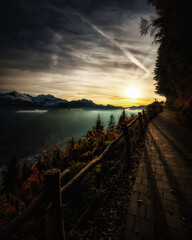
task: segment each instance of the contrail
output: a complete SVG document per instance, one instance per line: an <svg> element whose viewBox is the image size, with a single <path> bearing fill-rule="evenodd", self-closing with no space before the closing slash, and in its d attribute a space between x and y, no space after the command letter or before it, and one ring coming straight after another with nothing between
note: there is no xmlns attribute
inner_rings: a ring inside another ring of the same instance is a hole
<svg viewBox="0 0 192 240"><path fill-rule="evenodd" d="M150 71L135 57L132 53L128 51L123 48L117 43L109 36L101 30L95 25L92 23L87 19L79 13L75 11L77 15L87 23L97 32L105 38L110 42L116 47L122 51L123 55L136 65L141 69L146 72L146 76L147 78L150 74Z"/></svg>
<svg viewBox="0 0 192 240"><path fill-rule="evenodd" d="M93 29L94 29L104 37L108 40L115 46L122 51L123 55L136 65L144 71L145 71L147 76L151 75L150 74L149 70L132 54L131 53L120 46L111 38L102 31L96 26L94 25L86 19L83 19L87 21L86 22L90 24Z"/></svg>
<svg viewBox="0 0 192 240"><path fill-rule="evenodd" d="M126 58L127 58L132 62L146 73L145 75L146 77L150 76L151 73L130 51L126 50L123 48L109 36L100 29L86 18L80 14L80 13L73 9L71 10L77 15L85 22L90 26L98 33L106 39L112 44L120 50ZM54 10L61 12L66 12L60 9L54 8Z"/></svg>

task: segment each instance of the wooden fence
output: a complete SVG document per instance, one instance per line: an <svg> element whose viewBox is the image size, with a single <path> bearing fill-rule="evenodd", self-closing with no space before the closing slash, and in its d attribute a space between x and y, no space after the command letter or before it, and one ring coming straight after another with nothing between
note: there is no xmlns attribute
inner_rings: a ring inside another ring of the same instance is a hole
<svg viewBox="0 0 192 240"><path fill-rule="evenodd" d="M157 107L152 109L144 110L140 113L138 115L133 121L128 124L122 124L122 132L116 139L111 142L100 156L94 159L90 162L77 174L68 182L63 186L61 184L62 180L70 173L70 169L66 169L61 174L59 169L51 169L46 171L44 177L45 184L45 188L43 192L41 192L35 200L29 204L29 206L12 221L0 234L0 239L10 239L10 236L17 232L20 227L25 224L35 215L41 214L45 216L45 235L47 240L55 240L53 239L61 240L65 240L65 235L63 218L61 212L62 198L62 194L66 194L71 189L78 183L80 183L84 176L94 168L98 164L102 161L120 139L124 138L124 159L129 167L131 164L131 143L136 136L138 140L139 139L151 118L163 109L161 107ZM139 134L137 133L130 139L129 129L136 124L137 121L139 124Z"/></svg>

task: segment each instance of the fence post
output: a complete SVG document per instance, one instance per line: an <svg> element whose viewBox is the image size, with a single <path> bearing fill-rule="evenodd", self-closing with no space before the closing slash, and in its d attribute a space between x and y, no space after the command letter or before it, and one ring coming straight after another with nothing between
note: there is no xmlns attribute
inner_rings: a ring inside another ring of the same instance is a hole
<svg viewBox="0 0 192 240"><path fill-rule="evenodd" d="M130 148L130 145L129 132L127 125L128 124L122 123L121 126L124 133L124 152L125 164L126 162L129 167L131 164Z"/></svg>
<svg viewBox="0 0 192 240"><path fill-rule="evenodd" d="M145 110L142 110L144 122L144 126L146 127L147 123L145 112Z"/></svg>
<svg viewBox="0 0 192 240"><path fill-rule="evenodd" d="M44 175L45 185L45 189L47 198L49 199L52 204L51 208L48 212L45 219L45 228L46 240L55 240L55 239L59 240L63 240L65 239L63 218L61 214L61 206L62 202L61 193L60 188L61 190L61 181L60 170L58 169L51 169L46 171Z"/></svg>

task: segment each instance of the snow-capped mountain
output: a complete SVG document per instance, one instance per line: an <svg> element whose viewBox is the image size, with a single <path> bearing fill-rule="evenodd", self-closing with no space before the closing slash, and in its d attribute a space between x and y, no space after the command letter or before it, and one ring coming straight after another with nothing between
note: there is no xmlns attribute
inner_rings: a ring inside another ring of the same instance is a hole
<svg viewBox="0 0 192 240"><path fill-rule="evenodd" d="M109 109L113 109L120 108L122 107L117 107L110 105L105 106L100 104L100 105L95 104L92 100L83 99L74 101L70 101L70 102L64 99L57 98L52 95L48 94L49 95L39 95L35 97L28 94L19 93L19 92L14 91L12 92L7 93L3 94L0 94L0 106L30 107L34 107L36 108L40 107L45 108L51 108L55 107L66 108L92 108Z"/></svg>
<svg viewBox="0 0 192 240"><path fill-rule="evenodd" d="M0 94L0 105L9 105L18 106L16 105L25 106L33 106L34 104L32 96L31 96L27 94L22 94L15 91L10 92L5 94Z"/></svg>
<svg viewBox="0 0 192 240"><path fill-rule="evenodd" d="M20 93L15 91L4 94L0 94L0 105L22 106L32 106L37 107L35 106L46 107L53 107L58 106L63 103L67 103L68 101L63 99L57 98L52 95L48 94L49 95L39 95L35 97L31 96L27 94Z"/></svg>
<svg viewBox="0 0 192 240"><path fill-rule="evenodd" d="M48 107L58 106L63 103L67 103L68 101L64 99L57 98L52 95L48 94L49 95L45 95L41 94L43 95L38 95L37 97L33 97L33 101L38 105Z"/></svg>

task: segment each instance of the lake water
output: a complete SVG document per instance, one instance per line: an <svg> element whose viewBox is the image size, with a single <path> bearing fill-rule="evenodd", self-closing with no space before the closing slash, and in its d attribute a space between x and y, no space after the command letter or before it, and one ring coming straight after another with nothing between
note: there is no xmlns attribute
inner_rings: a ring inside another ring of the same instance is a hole
<svg viewBox="0 0 192 240"><path fill-rule="evenodd" d="M105 126L106 127L109 121L110 115L113 114L115 119L117 123L122 110L96 110L74 109L68 110L64 109L54 110L24 110L16 111L3 109L5 110L0 110L0 166L5 163L13 156L19 159L24 158L30 155L40 153L49 146L54 144L58 144L63 147L73 136L76 140L86 134L88 130L92 129L96 121L98 114L100 114L101 119ZM133 113L137 114L140 110L126 110L127 117Z"/></svg>

